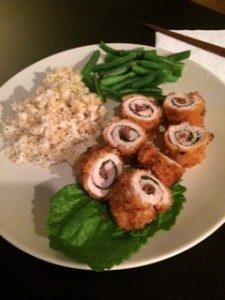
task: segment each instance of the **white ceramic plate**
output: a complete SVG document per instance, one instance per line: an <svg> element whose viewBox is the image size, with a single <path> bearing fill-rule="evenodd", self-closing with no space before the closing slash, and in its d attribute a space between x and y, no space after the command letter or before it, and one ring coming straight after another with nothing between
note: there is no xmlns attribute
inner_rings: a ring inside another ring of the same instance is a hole
<svg viewBox="0 0 225 300"><path fill-rule="evenodd" d="M224 199L225 189L224 179L225 175L224 153L225 137L224 115L225 109L225 87L223 83L205 69L193 62L188 60L182 77L177 83L167 84L163 87L165 93L176 91L184 92L199 91L206 100L207 113L206 118L206 127L215 134L215 139L211 142L206 151L207 157L202 164L191 169L186 172L183 183L188 189L186 195L187 201L174 227L168 232L160 231L130 259L112 269L123 269L136 267L154 263L176 255L192 247L210 235L224 223L225 209L225 203ZM65 164L57 165L48 170L31 165L21 166L12 163L1 151L0 156L0 226L2 236L12 244L27 253L42 260L58 265L80 269L90 269L85 265L79 264L69 259L62 254L49 249L49 244L45 225L50 197L59 189L65 185L74 182L70 167ZM44 72L55 67L64 66L80 68L97 46L91 45L66 51L49 57L34 64L19 73L2 86L0 90L0 100L3 105L3 119L10 111L10 103L32 93L44 76ZM127 49L133 48L141 45L127 44L111 44L113 47ZM109 100L107 105L111 112L115 102Z"/></svg>

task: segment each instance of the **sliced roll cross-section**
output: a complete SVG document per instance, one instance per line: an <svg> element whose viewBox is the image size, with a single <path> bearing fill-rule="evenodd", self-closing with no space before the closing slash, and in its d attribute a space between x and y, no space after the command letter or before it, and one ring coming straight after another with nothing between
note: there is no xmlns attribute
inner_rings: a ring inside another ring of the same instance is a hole
<svg viewBox="0 0 225 300"><path fill-rule="evenodd" d="M158 128L161 121L162 114L162 110L160 106L157 104L157 100L153 97L149 97L141 95L133 94L131 95L127 95L122 98L121 111L120 113L121 117L125 118L129 118L136 122L143 127L146 131L154 133L154 131Z"/></svg>
<svg viewBox="0 0 225 300"><path fill-rule="evenodd" d="M158 214L163 212L169 208L173 202L171 195L170 190L164 185L148 170L132 169L134 170L127 171L121 174L108 195L112 215L118 225L126 231L141 229L147 224L151 222L156 218Z"/></svg>
<svg viewBox="0 0 225 300"><path fill-rule="evenodd" d="M146 142L147 136L143 128L131 120L127 119L121 119L116 117L104 128L103 133L103 138L106 144L114 148L114 147L118 149L122 156L128 159Z"/></svg>
<svg viewBox="0 0 225 300"><path fill-rule="evenodd" d="M202 97L198 92L192 92L190 93L171 93L168 95L163 103L163 107L167 121L171 124L177 124L183 122L188 122L194 125L201 126L204 124L205 108L205 101Z"/></svg>
<svg viewBox="0 0 225 300"><path fill-rule="evenodd" d="M116 149L106 148L101 147L97 145L90 146L85 152L81 154L74 164L73 169L76 177L86 191L95 199L101 199L105 197L109 191L118 175L121 174L124 168L124 164L120 157L119 153Z"/></svg>
<svg viewBox="0 0 225 300"><path fill-rule="evenodd" d="M145 145L141 148L139 152L138 151L137 159L139 166L145 169L150 169L157 178L166 185L169 186L176 183L183 175L185 171L185 169L179 164L178 163L171 159L159 150L154 144L150 143Z"/></svg>
<svg viewBox="0 0 225 300"><path fill-rule="evenodd" d="M198 164L205 158L205 152L206 148L210 141L212 141L214 137L213 134L202 127L192 125L186 122L176 125L170 125L164 135L165 145L165 152L169 157L177 162L185 168L185 167L189 168Z"/></svg>

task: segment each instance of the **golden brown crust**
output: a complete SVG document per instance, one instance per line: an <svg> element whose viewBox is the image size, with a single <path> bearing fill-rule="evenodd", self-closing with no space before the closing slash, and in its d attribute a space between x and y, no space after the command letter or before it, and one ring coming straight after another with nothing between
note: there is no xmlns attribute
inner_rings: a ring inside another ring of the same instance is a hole
<svg viewBox="0 0 225 300"><path fill-rule="evenodd" d="M129 147L125 147L124 145L120 145L116 146L116 148L119 152L125 161L126 163L130 163L139 149L146 143L149 138L147 134L144 131L143 134L142 139L138 142L140 143L133 144L133 145ZM122 119L118 117L115 117L108 123L102 133L102 138L104 142L108 147L115 148L115 147L110 141L108 137L108 129L112 123L116 123L121 121Z"/></svg>
<svg viewBox="0 0 225 300"><path fill-rule="evenodd" d="M183 147L179 147L173 144L170 140L169 136L168 131L164 133L165 150L165 154L185 168L190 168L198 164L200 164L205 157L205 152L206 148L210 141L212 141L214 137L212 133L210 132L206 132L204 140L200 143L188 148L189 149L184 149Z"/></svg>
<svg viewBox="0 0 225 300"><path fill-rule="evenodd" d="M145 225L151 222L155 219L158 214L163 212L170 207L173 201L171 194L168 188L164 187L163 197L167 197L168 197L166 202L164 198L157 203L153 205L147 201L144 195L144 186L142 186L143 194L140 194L139 186L140 182L133 179L140 173L140 180L142 180L141 177L147 174L153 177L153 175L151 175L151 171L145 171L137 169L133 169L123 173L118 177L116 182L112 188L108 195L112 215L118 225L125 230L135 230L144 228ZM166 190L169 194L166 196L164 194ZM159 182L159 184L163 184Z"/></svg>
<svg viewBox="0 0 225 300"><path fill-rule="evenodd" d="M199 101L198 105L192 106L188 109L181 109L177 107L172 105L168 102L165 100L163 104L163 107L166 118L169 124L177 124L183 122L189 122L189 123L194 125L201 126L204 124L205 108L205 102L202 96L197 92L192 92L187 94L187 96L192 97L198 97ZM176 93L169 93L167 97L171 96L172 95L176 95Z"/></svg>
<svg viewBox="0 0 225 300"><path fill-rule="evenodd" d="M170 186L175 183L181 178L185 171L185 170L182 166L175 162L171 160L166 156L156 147L152 144L148 144L143 147L139 152L137 156L137 159L140 166L141 167L145 169L150 169L157 178L167 186Z"/></svg>
<svg viewBox="0 0 225 300"><path fill-rule="evenodd" d="M154 220L156 216L156 211L153 207L143 202L136 196L131 183L132 174L136 171L134 170L125 172L119 176L117 181L109 193L108 198L109 196L109 202L112 214L116 222L119 226L125 230L134 230L143 228L146 224Z"/></svg>
<svg viewBox="0 0 225 300"><path fill-rule="evenodd" d="M78 157L78 159L74 162L73 169L75 176L78 182L82 183L81 184L88 193L95 199L99 199L99 197L94 194L89 187L87 183L88 183L88 179L90 175L90 172L96 161L104 157L106 153L111 153L116 155L120 158L120 155L117 149L113 149L108 147L103 147L99 145L93 145L90 147ZM123 165L123 161L121 160L122 165Z"/></svg>
<svg viewBox="0 0 225 300"><path fill-rule="evenodd" d="M158 104L156 98L152 97L143 96L143 95L134 94L130 94L123 97L122 96L122 101L123 101L121 106L120 115L123 118L127 118L137 123L138 124L147 132L152 136L154 136L156 133L160 124L162 116L162 112L161 109ZM155 118L150 120L140 119L130 115L124 107L124 103L131 98L135 97L139 97L137 96L143 97L151 102L158 110L158 116Z"/></svg>

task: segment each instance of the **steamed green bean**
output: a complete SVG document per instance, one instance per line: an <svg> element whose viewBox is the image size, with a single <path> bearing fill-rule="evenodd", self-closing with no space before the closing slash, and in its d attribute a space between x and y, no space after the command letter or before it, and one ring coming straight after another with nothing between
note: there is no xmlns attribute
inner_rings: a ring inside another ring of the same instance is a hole
<svg viewBox="0 0 225 300"><path fill-rule="evenodd" d="M82 70L81 74L85 76L91 73L98 60L100 56L100 52L101 51L97 50L95 51L94 51L91 57L85 66Z"/></svg>
<svg viewBox="0 0 225 300"><path fill-rule="evenodd" d="M133 72L131 72L121 75L112 76L101 79L101 84L107 86L112 86L129 78L132 78L136 76L137 75Z"/></svg>
<svg viewBox="0 0 225 300"><path fill-rule="evenodd" d="M160 55L155 50L146 50L142 47L134 48L129 50L117 49L110 46L103 42L101 42L99 47L103 52L105 56L101 56L100 50L95 50L86 64L81 71L83 76L83 80L90 90L98 94L105 103L107 97L111 97L114 99L121 101L121 97L127 94L135 93L147 95L151 95L163 100L164 96L160 85L166 82L176 82L181 77L185 65L183 61L184 60L190 57L190 51L184 51L177 53L170 54L166 56ZM99 62L100 55L102 60Z"/></svg>
<svg viewBox="0 0 225 300"><path fill-rule="evenodd" d="M105 62L94 66L93 71L95 72L99 72L103 70L109 70L111 68L119 66L127 62L134 60L137 55L136 53L130 53L121 57L116 58L113 60L109 62Z"/></svg>

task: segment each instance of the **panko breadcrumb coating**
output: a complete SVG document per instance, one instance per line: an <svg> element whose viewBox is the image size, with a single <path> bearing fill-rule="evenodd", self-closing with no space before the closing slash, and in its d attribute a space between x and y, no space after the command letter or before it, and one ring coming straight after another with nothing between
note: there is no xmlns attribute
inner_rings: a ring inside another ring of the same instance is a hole
<svg viewBox="0 0 225 300"><path fill-rule="evenodd" d="M117 148L126 162L130 162L134 156L141 147L147 140L148 136L140 125L133 121L128 119L123 119L115 117L106 125L103 131L102 136L104 143L109 146L113 148Z"/></svg>
<svg viewBox="0 0 225 300"><path fill-rule="evenodd" d="M208 144L213 140L214 136L211 132L209 132L206 128L192 125L188 123L184 122L177 125L170 125L168 129L164 134L165 148L165 152L170 158L174 160L178 163L185 168L189 168L194 166L202 162L205 157L205 151Z"/></svg>
<svg viewBox="0 0 225 300"><path fill-rule="evenodd" d="M146 170L132 169L132 170L123 172L113 186L108 195L112 215L118 225L126 231L141 229L147 224L153 221L159 213L161 213L168 209L172 204L172 198L169 189L165 186L154 176L152 174L150 170Z"/></svg>
<svg viewBox="0 0 225 300"><path fill-rule="evenodd" d="M185 169L180 165L176 162L172 160L161 152L158 148L151 143L152 144L147 144L143 147L141 149L138 153L137 158L137 160L140 166L141 167L145 169L150 169L157 178L166 185L170 186L178 181L183 175L185 171Z"/></svg>
<svg viewBox="0 0 225 300"><path fill-rule="evenodd" d="M150 135L154 136L160 124L162 116L162 108L158 104L156 98L137 94L130 94L122 97L122 102L121 106L120 115L123 118L127 118L137 123Z"/></svg>
<svg viewBox="0 0 225 300"><path fill-rule="evenodd" d="M81 183L85 190L89 193L92 198L100 200L104 200L106 196L113 184L115 180L122 172L124 168L124 164L117 149L113 149L109 147L104 147L97 145L93 145L90 147L77 158L73 166L74 173L77 179L77 181Z"/></svg>
<svg viewBox="0 0 225 300"><path fill-rule="evenodd" d="M197 92L191 92L186 94L184 93L170 93L166 98L163 103L163 107L166 118L169 124L177 124L183 122L188 122L194 125L201 126L204 124L205 108L205 101L201 95Z"/></svg>

